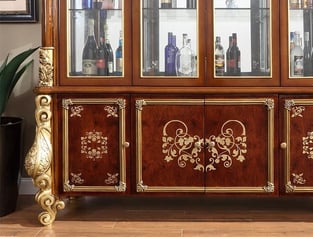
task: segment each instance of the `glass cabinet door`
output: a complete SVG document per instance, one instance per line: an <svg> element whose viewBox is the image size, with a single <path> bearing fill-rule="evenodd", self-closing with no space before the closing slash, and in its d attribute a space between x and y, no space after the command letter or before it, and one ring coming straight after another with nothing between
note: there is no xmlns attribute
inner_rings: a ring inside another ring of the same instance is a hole
<svg viewBox="0 0 313 237"><path fill-rule="evenodd" d="M297 1L289 0L289 20L288 18L289 25L289 77L292 78L301 77L299 78L308 77L312 77L313 75L312 47L313 27L313 1L306 0L304 1Z"/></svg>
<svg viewBox="0 0 313 237"><path fill-rule="evenodd" d="M202 5L201 1L195 0L141 0L137 5L140 9L140 18L139 22L140 28L140 55L139 78L149 80L148 83L160 82L164 84L179 84L180 82L188 80L195 84L199 83L199 56L199 52L201 51L199 35L199 4Z"/></svg>
<svg viewBox="0 0 313 237"><path fill-rule="evenodd" d="M258 81L258 83L266 85L273 83L278 83L278 76L275 82L270 82L276 73L274 68L275 58L279 59L279 51L274 47L277 43L279 39L279 31L277 27L279 18L274 20L278 22L273 24L273 14L278 13L279 6L273 7L273 1L269 0L213 0L214 18L214 39L213 74L215 79L224 79L230 78L241 79L242 84L249 84L249 81ZM279 1L275 1L277 5Z"/></svg>
<svg viewBox="0 0 313 237"><path fill-rule="evenodd" d="M226 76L256 76L267 77L271 75L271 31L270 22L271 18L270 11L270 1L266 0L214 0L215 16L214 32L215 32L215 77Z"/></svg>
<svg viewBox="0 0 313 237"><path fill-rule="evenodd" d="M67 43L64 46L68 55L66 64L66 79L60 79L69 82L78 83L76 82L91 84L103 83L112 80L116 83L116 79L120 79L125 76L127 70L125 70L125 57L129 54L126 48L128 43L124 40L127 33L124 29L125 16L124 12L125 4L132 4L130 3L125 3L121 0L67 0L66 3L66 19L67 24L61 25L61 31L63 28ZM63 51L61 43L61 51ZM78 82L80 80L85 82Z"/></svg>

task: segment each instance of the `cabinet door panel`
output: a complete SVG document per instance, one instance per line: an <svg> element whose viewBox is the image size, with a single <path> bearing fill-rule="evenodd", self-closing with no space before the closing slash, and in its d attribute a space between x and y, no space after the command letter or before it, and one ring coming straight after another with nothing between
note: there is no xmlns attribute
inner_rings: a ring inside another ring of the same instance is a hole
<svg viewBox="0 0 313 237"><path fill-rule="evenodd" d="M312 171L313 167L313 146L312 148L313 140L313 127L312 123L313 117L313 99L308 99L297 98L295 99L285 99L285 126L284 143L281 144L281 147L286 149L284 154L285 168L285 190L287 193L308 192L313 192L313 175Z"/></svg>
<svg viewBox="0 0 313 237"><path fill-rule="evenodd" d="M203 100L190 100L186 99L182 100L176 99L160 100L149 99L145 100L136 100L137 110L136 117L137 151L137 192L147 191L158 192L174 192L195 191L204 192L204 187L203 170L204 166L203 159L202 150L203 116Z"/></svg>
<svg viewBox="0 0 313 237"><path fill-rule="evenodd" d="M77 99L63 99L63 151L64 163L63 172L64 192L77 191L95 192L108 191L125 191L126 187L125 172L126 167L125 158L125 111L125 99Z"/></svg>
<svg viewBox="0 0 313 237"><path fill-rule="evenodd" d="M205 156L206 164L206 192L274 192L274 143L274 100L271 98L263 98L257 99L251 98L237 99L231 98L229 99L207 99L205 110L205 126L206 152Z"/></svg>

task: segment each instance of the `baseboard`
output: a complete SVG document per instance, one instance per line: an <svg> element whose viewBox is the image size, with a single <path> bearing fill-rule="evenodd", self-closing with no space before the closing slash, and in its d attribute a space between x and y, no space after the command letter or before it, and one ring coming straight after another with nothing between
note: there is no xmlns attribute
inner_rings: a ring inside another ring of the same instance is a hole
<svg viewBox="0 0 313 237"><path fill-rule="evenodd" d="M38 192L38 188L35 187L31 178L26 178L22 177L20 181L19 190L19 194L22 195L33 195L37 193Z"/></svg>

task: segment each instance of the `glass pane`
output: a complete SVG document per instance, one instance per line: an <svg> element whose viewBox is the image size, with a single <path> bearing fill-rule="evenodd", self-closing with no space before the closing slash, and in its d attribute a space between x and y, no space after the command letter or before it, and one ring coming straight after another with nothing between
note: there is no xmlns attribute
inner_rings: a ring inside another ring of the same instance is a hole
<svg viewBox="0 0 313 237"><path fill-rule="evenodd" d="M69 0L68 9L68 47L69 53L68 72L69 76L89 76L98 77L123 76L123 27L123 16L122 12L123 2L119 0Z"/></svg>
<svg viewBox="0 0 313 237"><path fill-rule="evenodd" d="M269 0L214 0L214 29L215 51L215 77L235 76L246 77L267 77L271 75L271 18L270 11L271 1Z"/></svg>
<svg viewBox="0 0 313 237"><path fill-rule="evenodd" d="M141 61L142 69L141 76L162 76L178 78L179 77L197 77L198 73L197 58L198 47L197 0L141 0L142 11L141 33Z"/></svg>
<svg viewBox="0 0 313 237"><path fill-rule="evenodd" d="M312 47L313 25L313 0L299 1L289 0L289 33L290 31L289 40L289 63L290 61L289 69L289 73L290 77L312 77L313 75L312 66L313 68L312 55Z"/></svg>

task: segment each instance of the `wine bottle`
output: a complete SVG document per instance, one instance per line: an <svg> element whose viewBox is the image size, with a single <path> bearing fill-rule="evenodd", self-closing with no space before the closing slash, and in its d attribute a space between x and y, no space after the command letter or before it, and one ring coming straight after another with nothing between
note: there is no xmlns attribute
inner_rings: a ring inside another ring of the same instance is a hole
<svg viewBox="0 0 313 237"><path fill-rule="evenodd" d="M116 64L115 62L116 67L116 71L117 75L122 75L123 69L123 38L122 31L120 31L119 41L119 45L117 49L116 48L115 56Z"/></svg>
<svg viewBox="0 0 313 237"><path fill-rule="evenodd" d="M107 76L108 74L107 62L108 60L108 53L105 42L105 33L102 31L100 34L99 44L97 56L97 64L96 62L97 68L97 74L100 76Z"/></svg>
<svg viewBox="0 0 313 237"><path fill-rule="evenodd" d="M164 50L165 52L165 75L170 76L175 76L176 74L176 66L175 62L176 58L176 49L174 45L173 44L173 34L172 32L168 32L168 43L166 46Z"/></svg>
<svg viewBox="0 0 313 237"><path fill-rule="evenodd" d="M161 8L168 9L168 8L172 8L172 0L161 0Z"/></svg>
<svg viewBox="0 0 313 237"><path fill-rule="evenodd" d="M97 44L95 39L94 30L94 19L88 19L88 35L87 40L83 49L82 64L82 71L83 75L88 76L98 75L97 74L97 68L96 64L97 52Z"/></svg>
<svg viewBox="0 0 313 237"><path fill-rule="evenodd" d="M188 40L188 35L184 33L183 36L183 44L182 48L180 48L176 55L176 74L179 76L192 76L193 71L193 67L194 55L190 47L187 46Z"/></svg>
<svg viewBox="0 0 313 237"><path fill-rule="evenodd" d="M221 43L221 39L220 36L216 36L215 49L215 72L217 76L221 76L224 75L225 67L225 62L224 49Z"/></svg>
<svg viewBox="0 0 313 237"><path fill-rule="evenodd" d="M106 36L106 44L108 55L107 68L108 66L108 75L111 76L113 75L114 71L114 58L113 51L107 34Z"/></svg>
<svg viewBox="0 0 313 237"><path fill-rule="evenodd" d="M305 76L312 76L312 49L310 43L310 36L309 32L305 32L304 35L304 40L303 57L304 75Z"/></svg>
<svg viewBox="0 0 313 237"><path fill-rule="evenodd" d="M301 40L299 32L295 32L295 46L291 52L290 59L290 68L291 76L303 76L303 51L301 45Z"/></svg>
<svg viewBox="0 0 313 237"><path fill-rule="evenodd" d="M241 54L240 56L240 51L237 45L237 35L238 34L234 33L232 35L232 46L230 50L229 61L229 73L232 75L239 75L241 72L241 64L240 60Z"/></svg>
<svg viewBox="0 0 313 237"><path fill-rule="evenodd" d="M229 75L230 71L230 66L231 62L230 53L232 46L232 41L233 43L232 39L232 36L229 36L229 46L226 52L226 71Z"/></svg>

